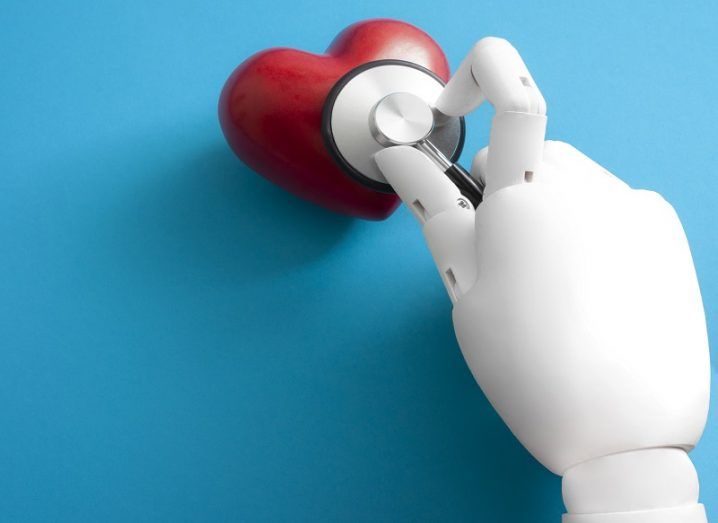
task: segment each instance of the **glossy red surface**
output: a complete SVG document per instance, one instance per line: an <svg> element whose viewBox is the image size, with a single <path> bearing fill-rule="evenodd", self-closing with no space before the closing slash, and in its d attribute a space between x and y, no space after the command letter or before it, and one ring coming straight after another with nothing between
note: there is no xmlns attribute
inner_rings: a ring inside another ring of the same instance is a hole
<svg viewBox="0 0 718 523"><path fill-rule="evenodd" d="M279 48L262 51L245 60L229 77L220 96L219 117L223 132L231 148L249 167L290 192L337 212L368 219L381 220L389 216L398 206L399 200L395 195L380 193L364 187L343 173L336 165L325 148L321 134L321 123L323 104L334 83L347 72L360 64L379 59L402 59L423 65L446 81L449 75L448 65L442 50L434 40L418 28L400 21L380 19L360 22L348 27L337 36L323 56L292 49Z"/></svg>

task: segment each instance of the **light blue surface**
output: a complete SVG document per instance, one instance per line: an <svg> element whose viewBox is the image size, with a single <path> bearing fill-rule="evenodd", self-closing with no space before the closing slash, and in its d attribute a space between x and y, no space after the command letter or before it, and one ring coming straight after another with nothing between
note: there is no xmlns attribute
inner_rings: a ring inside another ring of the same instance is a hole
<svg viewBox="0 0 718 523"><path fill-rule="evenodd" d="M559 479L542 469L515 440L493 412L464 365L452 334L449 304L419 232L404 208L383 224L352 221L291 198L241 165L224 144L215 115L217 96L227 74L250 53L279 44L320 52L341 28L360 19L387 15L416 23L443 45L454 69L475 39L490 34L508 37L521 52L550 103L550 137L569 141L635 186L658 189L677 207L687 230L700 278L711 332L718 326L717 138L715 94L718 86L715 2L666 3L609 1L586 3L377 1L268 2L235 0L230 2L3 2L0 15L0 519L12 521L490 521L558 523L562 510ZM692 455L702 480L702 497L713 520L718 519L718 419L713 409L703 441ZM488 109L471 118L464 164L487 141Z"/></svg>

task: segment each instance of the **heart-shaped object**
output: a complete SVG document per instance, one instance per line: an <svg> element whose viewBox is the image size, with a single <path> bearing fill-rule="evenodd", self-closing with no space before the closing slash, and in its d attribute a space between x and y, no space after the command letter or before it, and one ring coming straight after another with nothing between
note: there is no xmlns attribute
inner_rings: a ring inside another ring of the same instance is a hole
<svg viewBox="0 0 718 523"><path fill-rule="evenodd" d="M348 27L337 36L323 56L293 49L279 48L262 51L245 60L229 77L220 96L219 117L222 129L231 148L249 167L290 192L337 212L368 219L381 220L389 216L398 206L399 201L396 195L377 192L362 186L341 171L325 147L321 132L323 105L332 87L345 73L362 64L381 59L399 59L416 63L434 72L444 81L448 81L449 69L444 53L435 41L423 31L405 22L385 19L362 21Z"/></svg>

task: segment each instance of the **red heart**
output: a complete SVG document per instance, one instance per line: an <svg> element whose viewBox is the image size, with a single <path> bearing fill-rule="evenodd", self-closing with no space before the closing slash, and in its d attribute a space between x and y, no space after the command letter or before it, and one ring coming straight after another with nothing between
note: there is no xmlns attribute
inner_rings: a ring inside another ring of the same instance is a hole
<svg viewBox="0 0 718 523"><path fill-rule="evenodd" d="M396 195L380 193L364 187L343 173L336 165L325 148L321 134L322 109L330 89L341 76L358 65L378 59L401 59L417 63L433 71L444 80L448 80L449 70L445 56L437 43L421 30L405 22L383 19L360 22L348 27L337 36L323 56L292 49L279 48L262 51L245 60L227 80L219 100L219 116L222 129L231 148L251 168L288 191L337 212L369 219L386 219L400 203Z"/></svg>

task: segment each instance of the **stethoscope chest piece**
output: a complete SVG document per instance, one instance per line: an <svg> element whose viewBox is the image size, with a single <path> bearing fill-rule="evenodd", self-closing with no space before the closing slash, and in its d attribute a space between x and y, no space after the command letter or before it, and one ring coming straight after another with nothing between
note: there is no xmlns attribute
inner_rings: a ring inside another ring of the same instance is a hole
<svg viewBox="0 0 718 523"><path fill-rule="evenodd" d="M394 192L375 164L374 154L386 147L399 144L411 144L427 139L447 158L454 162L461 153L465 134L463 118L444 118L440 125L435 125L431 108L444 87L444 83L434 73L419 65L409 62L397 60L379 60L362 65L348 72L335 84L326 100L323 112L322 133L327 148L344 172L360 183L375 190L390 193Z"/></svg>

